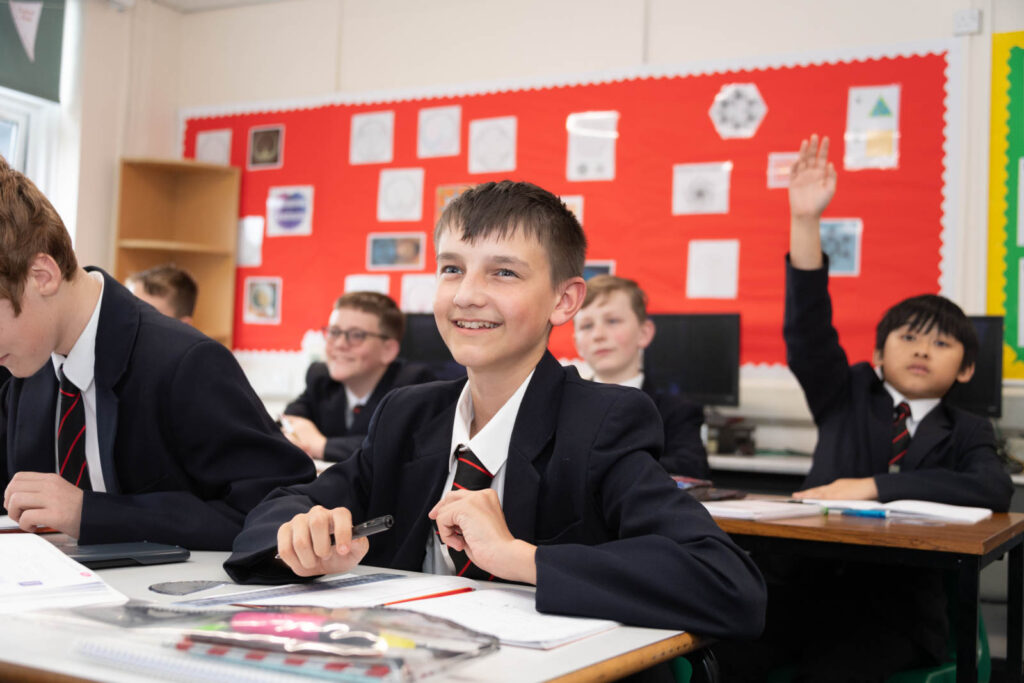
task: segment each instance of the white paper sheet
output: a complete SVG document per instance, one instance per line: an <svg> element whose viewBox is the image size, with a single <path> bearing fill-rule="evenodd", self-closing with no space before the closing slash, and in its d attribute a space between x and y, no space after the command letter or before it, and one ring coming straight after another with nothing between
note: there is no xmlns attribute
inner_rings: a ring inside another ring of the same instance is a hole
<svg viewBox="0 0 1024 683"><path fill-rule="evenodd" d="M791 168L799 156L798 152L772 152L768 154L767 171L767 188L771 189L788 188Z"/></svg>
<svg viewBox="0 0 1024 683"><path fill-rule="evenodd" d="M402 169L381 169L379 177L377 211L377 220L382 222L403 221L418 221L422 219L423 204L424 168L404 168Z"/></svg>
<svg viewBox="0 0 1024 683"><path fill-rule="evenodd" d="M568 136L566 171L566 178L571 181L601 181L614 180L616 171L616 143L618 136L617 125L620 115L618 111L590 111L569 114L566 121Z"/></svg>
<svg viewBox="0 0 1024 683"><path fill-rule="evenodd" d="M245 277L244 282L243 322L250 324L280 324L281 318L282 292L282 277Z"/></svg>
<svg viewBox="0 0 1024 683"><path fill-rule="evenodd" d="M432 313L434 296L437 288L437 278L435 274L406 274L402 276L401 289L401 310L407 313Z"/></svg>
<svg viewBox="0 0 1024 683"><path fill-rule="evenodd" d="M310 185L304 186L292 186L270 187L267 198L266 233L267 237L311 235L314 203L314 187Z"/></svg>
<svg viewBox="0 0 1024 683"><path fill-rule="evenodd" d="M220 129L197 132L195 143L195 160L207 163L226 165L230 165L231 159L232 129Z"/></svg>
<svg viewBox="0 0 1024 683"><path fill-rule="evenodd" d="M732 161L720 162L673 165L672 215L709 214L725 214L729 212L729 198Z"/></svg>
<svg viewBox="0 0 1024 683"><path fill-rule="evenodd" d="M516 164L517 116L505 116L471 121L469 127L469 150L468 173L485 173L515 171Z"/></svg>
<svg viewBox="0 0 1024 683"><path fill-rule="evenodd" d="M344 292L366 291L375 292L386 295L390 295L390 276L386 274L350 274L345 277L344 286Z"/></svg>
<svg viewBox="0 0 1024 683"><path fill-rule="evenodd" d="M393 158L394 111L383 111L353 115L350 124L350 139L349 158L350 164L390 163Z"/></svg>
<svg viewBox="0 0 1024 683"><path fill-rule="evenodd" d="M456 156L460 153L461 125L461 105L426 108L419 110L418 117L417 153L418 158L428 158Z"/></svg>
<svg viewBox="0 0 1024 683"><path fill-rule="evenodd" d="M849 89L847 113L847 123L844 138L845 143L844 166L846 170L897 168L899 159L900 115L901 87L897 84L883 86L853 87Z"/></svg>
<svg viewBox="0 0 1024 683"><path fill-rule="evenodd" d="M265 220L263 216L245 216L238 221L238 237L236 262L239 267L257 267L262 265L262 248Z"/></svg>
<svg viewBox="0 0 1024 683"><path fill-rule="evenodd" d="M739 240L694 240L689 243L687 269L687 298L736 299L738 294Z"/></svg>

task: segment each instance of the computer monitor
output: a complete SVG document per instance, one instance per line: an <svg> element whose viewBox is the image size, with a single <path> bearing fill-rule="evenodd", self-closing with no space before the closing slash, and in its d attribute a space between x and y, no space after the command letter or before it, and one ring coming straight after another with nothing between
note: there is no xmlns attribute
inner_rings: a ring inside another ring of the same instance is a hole
<svg viewBox="0 0 1024 683"><path fill-rule="evenodd" d="M945 398L952 405L985 417L996 418L1001 417L1002 382L1003 376L1003 316L970 316L979 340L978 356L973 377L966 384L956 383Z"/></svg>
<svg viewBox="0 0 1024 683"><path fill-rule="evenodd" d="M655 314L649 316L656 326L656 335L644 354L644 375L658 391L681 396L694 403L707 405L734 406L739 405L740 317L739 313L720 313L716 314Z"/></svg>
<svg viewBox="0 0 1024 683"><path fill-rule="evenodd" d="M437 328L433 314L423 313L406 314L406 328L401 344L400 356L408 361L421 363L427 365L438 379L455 379L466 375L466 369L454 361Z"/></svg>

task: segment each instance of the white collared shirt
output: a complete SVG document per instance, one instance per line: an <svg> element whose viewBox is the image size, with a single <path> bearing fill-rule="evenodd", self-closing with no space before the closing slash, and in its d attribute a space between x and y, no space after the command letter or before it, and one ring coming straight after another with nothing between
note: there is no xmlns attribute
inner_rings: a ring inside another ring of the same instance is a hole
<svg viewBox="0 0 1024 683"><path fill-rule="evenodd" d="M475 436L469 438L474 413L469 382L465 384L457 404L450 447L449 470L442 492L442 498L451 490L456 470L455 449L461 445L467 446L493 476L491 488L497 491L499 503L503 504L504 496L505 468L513 430L522 399L535 371L531 371L524 381L487 424ZM428 573L450 575L456 573L449 553L432 528L427 543L423 571Z"/></svg>
<svg viewBox="0 0 1024 683"><path fill-rule="evenodd" d="M346 401L346 411L345 420L347 429L351 429L353 422L354 424L355 414L354 410L358 405L361 409L365 405L372 391L367 395L360 397L357 396L345 385Z"/></svg>
<svg viewBox="0 0 1024 683"><path fill-rule="evenodd" d="M631 378L619 383L619 385L632 387L637 389L641 389L644 381L645 376L643 372Z"/></svg>
<svg viewBox="0 0 1024 683"><path fill-rule="evenodd" d="M86 426L85 441L86 457L92 490L102 492L106 491L102 470L98 440L97 425L95 370L95 347L104 283L102 274L97 272L88 272L89 276L97 280L101 284L100 294L90 319L68 354L64 356L55 352L50 355L59 382L62 367L65 375L82 393ZM60 423L60 404L58 400L56 409L54 430L55 434ZM55 472L59 472L61 457L55 445Z"/></svg>
<svg viewBox="0 0 1024 683"><path fill-rule="evenodd" d="M941 402L941 398L907 399L887 381L883 381L884 386L892 398L894 406L898 406L901 402L906 402L910 408L910 415L906 422L909 433L912 439L917 428L925 417Z"/></svg>

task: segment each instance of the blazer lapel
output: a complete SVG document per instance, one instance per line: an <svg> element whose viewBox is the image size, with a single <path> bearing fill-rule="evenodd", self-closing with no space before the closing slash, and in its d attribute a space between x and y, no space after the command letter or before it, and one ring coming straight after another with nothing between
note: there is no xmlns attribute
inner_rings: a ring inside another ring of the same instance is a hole
<svg viewBox="0 0 1024 683"><path fill-rule="evenodd" d="M119 398L116 388L126 370L138 334L140 322L140 312L134 297L131 293L101 269L90 267L86 270L100 272L105 279L96 342L94 381L96 385L98 442L104 483L108 493L120 493L113 453L117 429L119 406Z"/></svg>
<svg viewBox="0 0 1024 683"><path fill-rule="evenodd" d="M879 379L872 387L869 397L871 417L869 425L870 462L866 464L868 473L886 472L892 455L892 431L894 406L891 396Z"/></svg>
<svg viewBox="0 0 1024 683"><path fill-rule="evenodd" d="M445 480L447 476L456 406L454 400L449 407L418 430L413 437L413 457L401 469L400 486L408 491L409 495L403 495L411 506L402 512L409 515L412 522L411 530L396 550L396 566L415 566L417 557L421 563L426 541L432 531L433 522L426 515L440 498ZM412 495L413 489L420 491L427 490L427 495Z"/></svg>
<svg viewBox="0 0 1024 683"><path fill-rule="evenodd" d="M917 427L901 464L901 470L906 471L919 469L924 463L929 454L935 452L937 446L944 440L948 438L952 430L952 424L944 405L940 403L931 411L925 417Z"/></svg>
<svg viewBox="0 0 1024 683"><path fill-rule="evenodd" d="M513 430L508 455L503 497L503 510L509 530L514 537L532 543L536 541L536 511L541 477L534 463L552 439L558 419L558 412L566 371L550 353L546 352L536 369L520 405Z"/></svg>
<svg viewBox="0 0 1024 683"><path fill-rule="evenodd" d="M21 415L15 415L11 423L19 425L14 432L13 448L8 455L10 472L24 471L47 472L57 472L56 461L55 424L57 405L56 401L58 385L52 363L48 359L43 367L33 376L23 381L19 398L13 404ZM40 423L50 426L44 429L36 428Z"/></svg>

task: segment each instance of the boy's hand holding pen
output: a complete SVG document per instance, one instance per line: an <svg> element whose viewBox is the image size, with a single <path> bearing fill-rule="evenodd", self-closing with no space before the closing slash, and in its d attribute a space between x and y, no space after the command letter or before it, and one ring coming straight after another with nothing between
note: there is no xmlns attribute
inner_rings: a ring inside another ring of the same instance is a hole
<svg viewBox="0 0 1024 683"><path fill-rule="evenodd" d="M368 551L369 543L367 536L387 530L393 526L393 517L389 515L378 517L353 526L350 511L343 507L328 510L321 506L314 506L309 512L297 515L278 529L278 556L297 576L308 577L347 571L359 563Z"/></svg>

